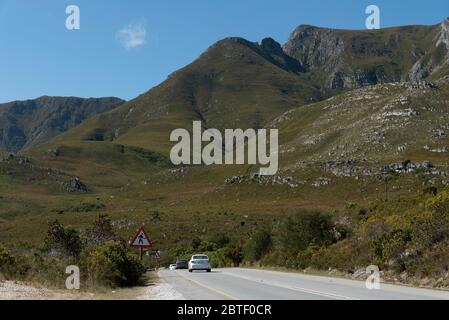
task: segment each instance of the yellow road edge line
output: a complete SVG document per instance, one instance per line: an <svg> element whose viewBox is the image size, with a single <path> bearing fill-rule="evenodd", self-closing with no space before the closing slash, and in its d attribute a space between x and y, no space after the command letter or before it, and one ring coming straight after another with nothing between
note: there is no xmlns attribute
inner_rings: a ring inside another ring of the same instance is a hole
<svg viewBox="0 0 449 320"><path fill-rule="evenodd" d="M195 284L211 291L217 293L226 297L232 300L240 300L240 298L234 296L220 290L212 288L197 281L183 275L178 271L176 269L176 273L183 278L194 283Z"/></svg>

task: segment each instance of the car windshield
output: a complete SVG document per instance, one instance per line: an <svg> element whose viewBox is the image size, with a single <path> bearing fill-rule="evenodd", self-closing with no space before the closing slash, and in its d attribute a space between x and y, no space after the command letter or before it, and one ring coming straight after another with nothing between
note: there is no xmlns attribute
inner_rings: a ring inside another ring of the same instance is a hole
<svg viewBox="0 0 449 320"><path fill-rule="evenodd" d="M192 260L208 260L208 256L203 256L197 255L199 256L194 256L193 255Z"/></svg>

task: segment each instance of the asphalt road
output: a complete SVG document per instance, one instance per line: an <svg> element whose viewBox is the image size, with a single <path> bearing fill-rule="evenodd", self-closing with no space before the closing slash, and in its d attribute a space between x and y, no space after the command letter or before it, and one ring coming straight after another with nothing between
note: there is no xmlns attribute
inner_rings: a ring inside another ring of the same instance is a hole
<svg viewBox="0 0 449 320"><path fill-rule="evenodd" d="M365 282L343 279L292 273L279 272L249 269L235 268L231 269L215 269L211 273L201 272L190 273L186 270L160 270L159 275L161 280L171 286L187 300L214 300L218 299L233 300L321 300L325 299L350 300L406 300L449 299L449 292L408 287L386 284L381 284L380 290L367 290Z"/></svg>

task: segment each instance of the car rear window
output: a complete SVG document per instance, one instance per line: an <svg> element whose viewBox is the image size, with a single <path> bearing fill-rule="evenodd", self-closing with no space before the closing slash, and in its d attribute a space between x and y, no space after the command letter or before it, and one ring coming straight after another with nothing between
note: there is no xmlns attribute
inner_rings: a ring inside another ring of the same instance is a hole
<svg viewBox="0 0 449 320"><path fill-rule="evenodd" d="M193 256L193 260L207 260L208 258L208 256Z"/></svg>

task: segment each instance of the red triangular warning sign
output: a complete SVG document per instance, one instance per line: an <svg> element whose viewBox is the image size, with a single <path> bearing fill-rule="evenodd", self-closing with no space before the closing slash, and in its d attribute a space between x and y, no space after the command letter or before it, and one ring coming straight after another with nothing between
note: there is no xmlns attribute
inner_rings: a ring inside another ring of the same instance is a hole
<svg viewBox="0 0 449 320"><path fill-rule="evenodd" d="M142 227L137 231L136 235L130 244L131 247L146 248L152 248L152 242L151 240L145 231L143 227Z"/></svg>

